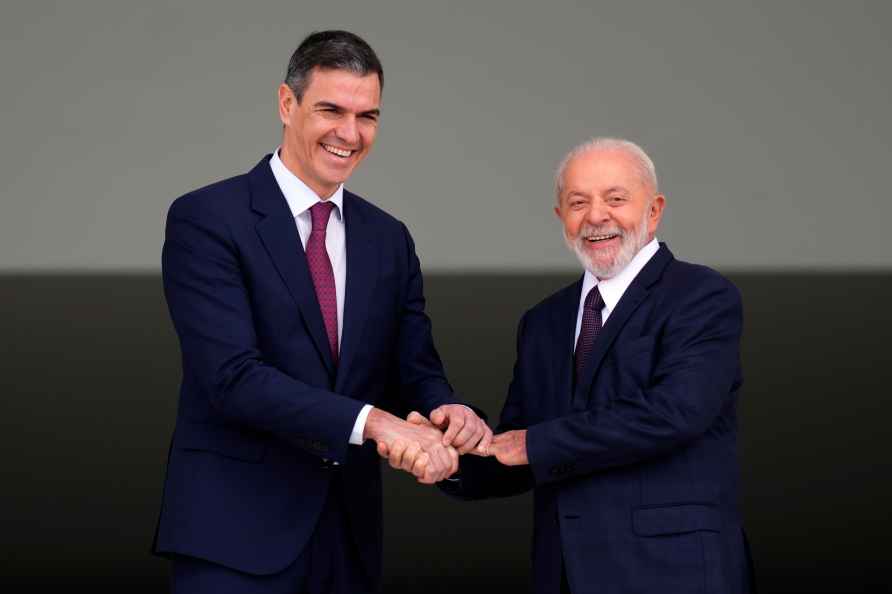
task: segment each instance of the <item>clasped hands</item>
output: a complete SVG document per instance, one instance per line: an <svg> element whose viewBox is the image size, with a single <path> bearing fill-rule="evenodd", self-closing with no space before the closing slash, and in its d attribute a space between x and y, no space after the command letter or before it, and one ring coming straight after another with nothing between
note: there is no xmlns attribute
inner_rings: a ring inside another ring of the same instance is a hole
<svg viewBox="0 0 892 594"><path fill-rule="evenodd" d="M422 484L432 484L448 478L458 470L459 455L495 456L502 464L509 465L527 464L525 430L510 431L494 436L492 430L468 407L456 404L441 406L431 411L429 419L414 410L403 420L377 409L370 413L366 428L367 436L377 442L377 451L394 468L411 473Z"/></svg>

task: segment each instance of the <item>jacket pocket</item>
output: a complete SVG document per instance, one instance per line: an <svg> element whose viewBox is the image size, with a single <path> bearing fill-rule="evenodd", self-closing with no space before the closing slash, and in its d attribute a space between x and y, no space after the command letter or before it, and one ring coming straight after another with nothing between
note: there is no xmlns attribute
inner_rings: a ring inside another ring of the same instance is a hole
<svg viewBox="0 0 892 594"><path fill-rule="evenodd" d="M266 441L258 435L239 430L231 427L207 423L195 423L187 422L177 427L175 439L175 447L180 450L207 451L216 453L227 457L249 462L261 462L266 450Z"/></svg>
<svg viewBox="0 0 892 594"><path fill-rule="evenodd" d="M632 526L634 533L640 536L656 536L686 533L700 531L720 532L721 520L717 507L706 504L685 504L662 506L651 506L635 508L632 512Z"/></svg>

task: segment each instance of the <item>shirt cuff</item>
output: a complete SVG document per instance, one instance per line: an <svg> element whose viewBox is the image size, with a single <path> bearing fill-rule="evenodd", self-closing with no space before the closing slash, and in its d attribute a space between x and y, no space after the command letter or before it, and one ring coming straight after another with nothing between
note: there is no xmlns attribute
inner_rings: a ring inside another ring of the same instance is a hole
<svg viewBox="0 0 892 594"><path fill-rule="evenodd" d="M365 404L357 416L349 441L349 444L354 445L362 445L364 440L363 439L364 428L369 414L373 406L369 404Z"/></svg>

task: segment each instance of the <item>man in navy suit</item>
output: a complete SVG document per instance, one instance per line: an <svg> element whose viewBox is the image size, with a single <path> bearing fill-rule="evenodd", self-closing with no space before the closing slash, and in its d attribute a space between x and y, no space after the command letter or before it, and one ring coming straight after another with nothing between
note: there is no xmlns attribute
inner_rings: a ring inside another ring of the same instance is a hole
<svg viewBox="0 0 892 594"><path fill-rule="evenodd" d="M638 145L619 139L597 138L576 147L561 163L556 178L556 214L562 222L565 240L586 270L582 278L528 310L519 323L514 375L490 452L495 458L462 457L458 477L440 484L446 491L464 498L507 496L534 489L533 579L536 593L610 594L677 593L739 594L750 589L749 565L738 502L737 426L735 407L742 380L739 359L742 313L739 290L713 270L679 261L654 237L665 205L651 160ZM422 416L413 412L409 420L424 425Z"/></svg>
<svg viewBox="0 0 892 594"><path fill-rule="evenodd" d="M422 289L422 278L412 239L403 223L343 188L343 184L372 147L379 124L382 69L376 54L361 38L342 30L310 34L294 52L277 98L283 133L280 149L262 159L250 172L198 189L174 201L168 216L162 263L165 294L181 346L183 376L154 551L172 558L172 588L175 593L360 593L378 590L381 570L381 479L375 443L405 455L407 461L396 464L425 483L438 482L456 470L458 455L478 446L485 449L493 434L471 409L456 402L433 344ZM439 427L413 425L379 408L386 404L424 411Z"/></svg>

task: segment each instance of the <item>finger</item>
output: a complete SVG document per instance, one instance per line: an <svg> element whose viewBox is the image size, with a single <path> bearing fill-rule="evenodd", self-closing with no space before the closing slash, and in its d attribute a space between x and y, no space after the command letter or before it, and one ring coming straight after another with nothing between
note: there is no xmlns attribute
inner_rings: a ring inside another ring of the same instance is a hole
<svg viewBox="0 0 892 594"><path fill-rule="evenodd" d="M444 480L456 472L458 468L458 454L456 449L452 446L444 447L445 460L445 464L439 480Z"/></svg>
<svg viewBox="0 0 892 594"><path fill-rule="evenodd" d="M421 414L417 411L413 411L409 413L406 419L409 423L416 425L427 426L433 426L431 422Z"/></svg>
<svg viewBox="0 0 892 594"><path fill-rule="evenodd" d="M377 442L377 451L379 455L383 458L387 459L389 456L389 449L386 443L382 441Z"/></svg>
<svg viewBox="0 0 892 594"><path fill-rule="evenodd" d="M411 472L419 480L423 478L426 472L427 467L429 463L429 455L425 452L421 452L417 457L412 467Z"/></svg>
<svg viewBox="0 0 892 594"><path fill-rule="evenodd" d="M450 459L445 447L442 442L443 436L439 430L433 428L426 431L425 438L421 441L424 445L423 449L429 453L431 457L431 462L434 466L434 475L436 475L436 480L441 480L443 475L447 472L450 464Z"/></svg>
<svg viewBox="0 0 892 594"><path fill-rule="evenodd" d="M400 469L403 454L408 444L402 440L396 439L390 447L390 454L388 458L390 466L395 469Z"/></svg>
<svg viewBox="0 0 892 594"><path fill-rule="evenodd" d="M452 445L458 449L462 455L474 448L483 436L483 431L482 422L476 421L467 422L461 431L460 431L453 440Z"/></svg>
<svg viewBox="0 0 892 594"><path fill-rule="evenodd" d="M465 425L465 418L459 415L453 415L449 420L449 425L443 437L443 445L451 445L455 437Z"/></svg>
<svg viewBox="0 0 892 594"><path fill-rule="evenodd" d="M442 407L438 407L431 412L430 416L430 420L432 424L438 427L442 427L446 421L448 416L446 412Z"/></svg>
<svg viewBox="0 0 892 594"><path fill-rule="evenodd" d="M451 463L448 474L444 478L448 478L457 472L459 468L459 452L454 448L447 448L451 459Z"/></svg>
<svg viewBox="0 0 892 594"><path fill-rule="evenodd" d="M443 454L443 473L440 480L442 480L449 476L454 472L452 469L454 463L453 460L453 452L457 457L457 452L455 448L451 446L447 446L442 448Z"/></svg>
<svg viewBox="0 0 892 594"><path fill-rule="evenodd" d="M449 454L444 446L437 444L429 453L431 456L431 462L433 466L432 471L433 478L436 483L443 479L448 471L450 464Z"/></svg>
<svg viewBox="0 0 892 594"><path fill-rule="evenodd" d="M402 469L408 472L411 472L417 458L421 451L420 443L413 442L407 448L403 455L401 466Z"/></svg>
<svg viewBox="0 0 892 594"><path fill-rule="evenodd" d="M493 439L493 434L492 429L488 426L484 424L484 434L480 441L475 449L485 456L489 455L489 451L491 447Z"/></svg>
<svg viewBox="0 0 892 594"><path fill-rule="evenodd" d="M437 482L434 476L433 465L429 463L426 468L423 476L417 480L422 484L434 484Z"/></svg>

